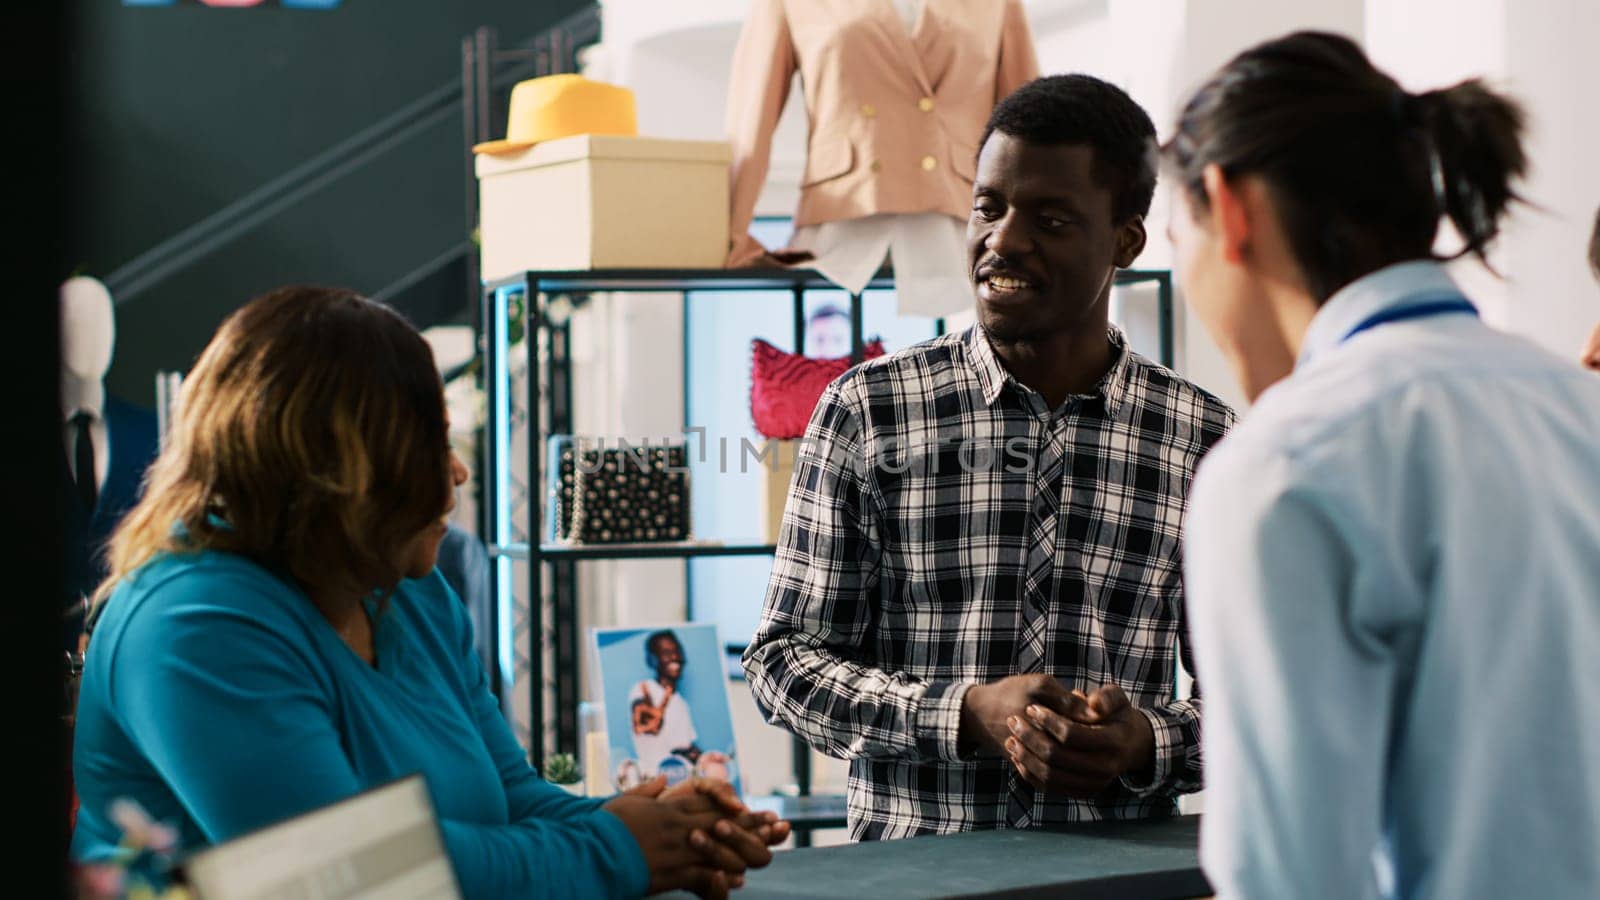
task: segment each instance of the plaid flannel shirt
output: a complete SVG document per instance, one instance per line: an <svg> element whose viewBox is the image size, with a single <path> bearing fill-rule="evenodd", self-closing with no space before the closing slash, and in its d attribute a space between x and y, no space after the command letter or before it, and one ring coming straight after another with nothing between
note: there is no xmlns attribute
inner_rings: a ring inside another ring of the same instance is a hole
<svg viewBox="0 0 1600 900"><path fill-rule="evenodd" d="M1008 374L978 327L857 366L826 389L813 414L796 463L760 627L743 660L757 703L771 722L788 728L821 752L850 760L848 809L853 837L863 839L1172 814L1176 795L1201 787L1200 692L1176 699L1176 649L1190 671L1183 619L1179 531L1196 463L1234 422L1234 413L1218 399L1128 349L1121 332L1111 329L1118 358L1092 395L1073 396L1055 410ZM1141 786L1122 779L1097 800L1082 801L1034 792L1001 757L963 757L957 747L961 703L968 687L1025 672L1049 672L1077 690L1115 681L1151 722L1156 744L1154 780ZM1007 798L1025 797L1030 808L1020 817Z"/></svg>

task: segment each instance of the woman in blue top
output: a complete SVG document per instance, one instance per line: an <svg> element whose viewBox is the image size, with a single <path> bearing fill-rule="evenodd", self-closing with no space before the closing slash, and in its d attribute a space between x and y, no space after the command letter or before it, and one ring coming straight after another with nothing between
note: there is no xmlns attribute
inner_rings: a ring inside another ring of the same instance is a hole
<svg viewBox="0 0 1600 900"><path fill-rule="evenodd" d="M81 800L73 855L84 862L108 857L121 836L108 815L112 801L126 796L177 828L186 850L221 841L414 772L425 775L459 882L469 898L550 896L633 897L677 887L723 895L747 866L764 865L788 826L745 810L727 787L697 782L664 794L661 781L607 801L576 798L538 778L501 717L473 648L467 614L435 569L435 558L464 468L449 450L441 386L426 342L396 313L348 292L290 287L259 298L229 316L187 379L176 424L142 501L117 532L78 700L73 771Z"/></svg>
<svg viewBox="0 0 1600 900"><path fill-rule="evenodd" d="M1171 225L1186 302L1220 344L1255 405L1198 469L1184 532L1185 579L1198 673L1207 701L1202 862L1219 898L1345 898L1600 897L1600 463L1600 379L1524 339L1488 327L1433 253L1442 218L1450 218L1463 253L1484 257L1526 167L1521 108L1475 80L1413 95L1374 67L1350 39L1302 32L1249 49L1229 63L1188 101L1166 153L1180 181Z"/></svg>

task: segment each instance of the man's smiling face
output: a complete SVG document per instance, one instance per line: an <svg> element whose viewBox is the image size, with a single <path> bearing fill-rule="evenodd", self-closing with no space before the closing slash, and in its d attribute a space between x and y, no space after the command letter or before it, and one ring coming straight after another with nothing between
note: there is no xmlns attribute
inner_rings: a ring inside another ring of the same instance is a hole
<svg viewBox="0 0 1600 900"><path fill-rule="evenodd" d="M1130 265L1143 241L1142 220L1136 216L1120 225L1113 219L1113 189L1094 176L1094 150L1086 144L1033 144L997 130L991 134L980 153L968 226L969 273L975 289L980 324L991 338L1002 343L1035 341L1103 318L1115 267Z"/></svg>

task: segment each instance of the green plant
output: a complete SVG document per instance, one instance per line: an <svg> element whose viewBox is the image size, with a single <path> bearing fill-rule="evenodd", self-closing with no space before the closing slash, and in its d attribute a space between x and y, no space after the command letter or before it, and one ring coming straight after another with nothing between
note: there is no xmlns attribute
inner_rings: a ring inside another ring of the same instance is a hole
<svg viewBox="0 0 1600 900"><path fill-rule="evenodd" d="M583 779L577 761L573 755L568 753L558 753L550 756L546 761L544 773L546 780L555 784L562 785L577 784Z"/></svg>

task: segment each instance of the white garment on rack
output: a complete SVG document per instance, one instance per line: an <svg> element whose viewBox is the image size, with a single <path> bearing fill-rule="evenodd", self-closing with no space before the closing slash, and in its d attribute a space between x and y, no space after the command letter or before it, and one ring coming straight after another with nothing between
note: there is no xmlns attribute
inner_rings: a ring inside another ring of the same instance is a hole
<svg viewBox="0 0 1600 900"><path fill-rule="evenodd" d="M942 317L969 307L974 301L965 269L964 223L940 213L886 214L801 227L790 242L790 249L810 250L817 258L807 265L852 294L859 294L889 255L893 258L898 314ZM914 31L926 0L892 0L908 34Z"/></svg>
<svg viewBox="0 0 1600 900"><path fill-rule="evenodd" d="M851 294L860 294L887 257L892 255L898 314L942 317L973 306L973 296L965 265L965 223L938 212L912 214L884 214L801 227L789 242L790 249L811 251L816 259L805 264Z"/></svg>
<svg viewBox="0 0 1600 900"><path fill-rule="evenodd" d="M926 0L893 0L894 5L902 20L908 33L915 31L916 23L925 4Z"/></svg>

